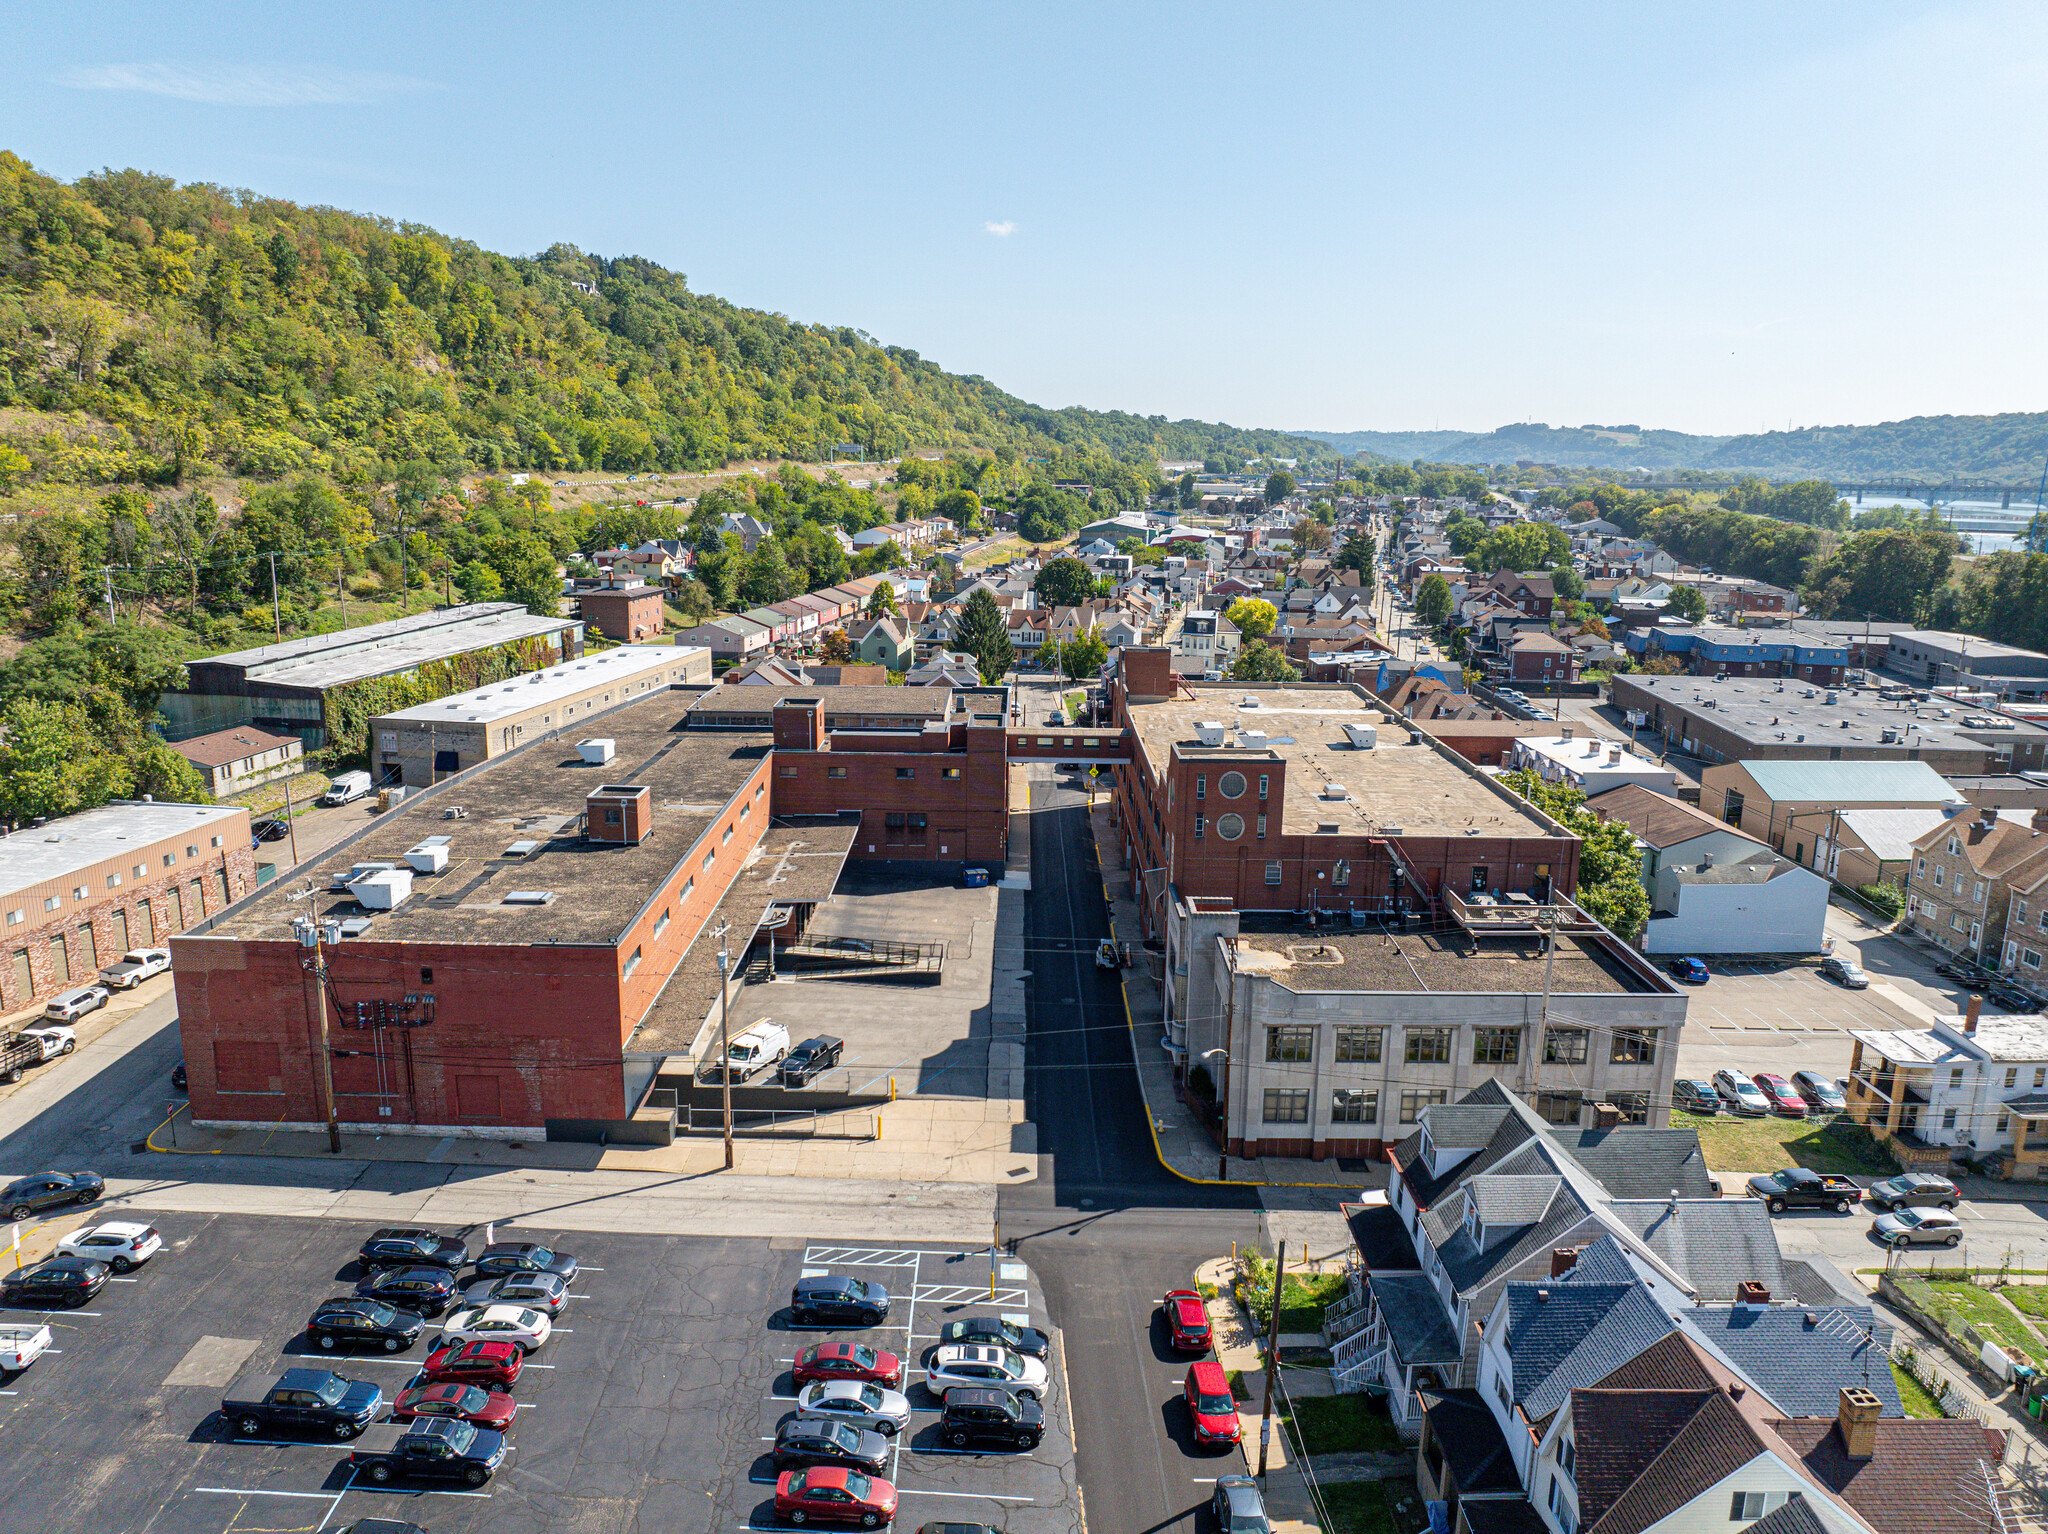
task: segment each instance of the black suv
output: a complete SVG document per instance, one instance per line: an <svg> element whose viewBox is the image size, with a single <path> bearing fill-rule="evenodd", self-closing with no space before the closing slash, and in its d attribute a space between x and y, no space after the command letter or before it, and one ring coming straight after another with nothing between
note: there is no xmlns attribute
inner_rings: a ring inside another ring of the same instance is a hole
<svg viewBox="0 0 2048 1534"><path fill-rule="evenodd" d="M81 1307L99 1293L108 1280L110 1269L107 1264L80 1257L60 1257L9 1272L0 1282L0 1304L28 1308L54 1308L60 1306Z"/></svg>
<svg viewBox="0 0 2048 1534"><path fill-rule="evenodd" d="M332 1298L320 1305L305 1327L306 1333L321 1349L331 1350L341 1347L379 1347L388 1352L397 1352L409 1347L420 1338L426 1323L415 1313L400 1311L376 1301L352 1297Z"/></svg>
<svg viewBox="0 0 2048 1534"><path fill-rule="evenodd" d="M800 1278L792 1290L790 1308L792 1322L801 1325L850 1323L868 1326L879 1325L889 1315L890 1297L882 1285L842 1276L821 1275Z"/></svg>
<svg viewBox="0 0 2048 1534"><path fill-rule="evenodd" d="M813 1036L795 1045L781 1063L779 1073L781 1081L788 1086L802 1086L821 1073L839 1064L844 1048L844 1041L834 1036Z"/></svg>
<svg viewBox="0 0 2048 1534"><path fill-rule="evenodd" d="M438 1316L454 1302L458 1292L455 1272L447 1267L417 1266L373 1271L356 1283L356 1296L429 1317Z"/></svg>
<svg viewBox="0 0 2048 1534"><path fill-rule="evenodd" d="M414 1227L387 1227L373 1231L360 1248L358 1259L363 1269L372 1270L391 1267L433 1266L456 1270L468 1264L471 1255L466 1244L458 1238L444 1236L430 1229Z"/></svg>
<svg viewBox="0 0 2048 1534"><path fill-rule="evenodd" d="M71 1172L51 1171L20 1179L0 1189L0 1210L7 1220L18 1222L28 1219L33 1213L66 1205L89 1203L98 1199L104 1194L104 1180L97 1174L89 1171Z"/></svg>
<svg viewBox="0 0 2048 1534"><path fill-rule="evenodd" d="M796 1417L782 1423L771 1454L776 1470L816 1466L850 1466L879 1476L886 1469L890 1453L890 1441L877 1431L859 1429L846 1422Z"/></svg>
<svg viewBox="0 0 2048 1534"><path fill-rule="evenodd" d="M945 1391L938 1431L943 1441L958 1448L972 1442L993 1443L1026 1451L1035 1448L1043 1438L1044 1410L1037 1402L1021 1400L1006 1389L988 1387L954 1387Z"/></svg>

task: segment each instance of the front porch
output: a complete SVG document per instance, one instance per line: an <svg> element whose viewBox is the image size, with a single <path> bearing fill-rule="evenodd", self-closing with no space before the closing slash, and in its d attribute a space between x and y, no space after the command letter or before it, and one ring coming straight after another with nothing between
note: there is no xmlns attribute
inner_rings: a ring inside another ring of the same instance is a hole
<svg viewBox="0 0 2048 1534"><path fill-rule="evenodd" d="M1394 1428L1405 1439L1419 1438L1422 1430L1419 1391L1456 1387L1460 1380L1462 1355L1459 1339L1430 1281L1421 1274L1369 1275L1363 1280L1363 1303L1347 1306L1338 1324L1354 1327L1332 1346L1332 1380L1340 1394L1361 1391L1385 1394Z"/></svg>
<svg viewBox="0 0 2048 1534"><path fill-rule="evenodd" d="M1905 1171L1943 1172L1954 1158L1955 1146L1934 1143L1921 1136L1922 1121L1930 1106L1934 1068L1927 1059L1896 1059L1877 1051L1876 1039L1901 1039L1899 1048L1926 1047L1916 1035L1885 1034L1868 1036L1852 1030L1853 1046L1847 1081L1846 1104L1850 1119L1864 1126Z"/></svg>
<svg viewBox="0 0 2048 1534"><path fill-rule="evenodd" d="M1423 1391L1419 1399L1422 1429L1417 1451L1416 1476L1424 1500L1446 1504L1445 1526L1454 1534L1537 1534L1545 1525L1528 1502L1508 1446L1495 1417L1475 1389Z"/></svg>

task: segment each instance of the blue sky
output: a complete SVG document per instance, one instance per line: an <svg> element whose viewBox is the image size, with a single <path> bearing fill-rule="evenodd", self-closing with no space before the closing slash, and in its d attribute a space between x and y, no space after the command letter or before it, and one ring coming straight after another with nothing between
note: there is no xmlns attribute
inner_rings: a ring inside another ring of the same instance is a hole
<svg viewBox="0 0 2048 1534"><path fill-rule="evenodd" d="M183 6L20 7L13 16L0 142L57 177L123 165L420 222L508 253L567 242L604 255L638 254L686 272L695 288L809 321L851 324L1036 401L1332 430L1629 422L1719 433L1938 413L2048 409L2041 351L2048 8L2008 4L1317 4L389 5L307 8L188 1Z"/></svg>

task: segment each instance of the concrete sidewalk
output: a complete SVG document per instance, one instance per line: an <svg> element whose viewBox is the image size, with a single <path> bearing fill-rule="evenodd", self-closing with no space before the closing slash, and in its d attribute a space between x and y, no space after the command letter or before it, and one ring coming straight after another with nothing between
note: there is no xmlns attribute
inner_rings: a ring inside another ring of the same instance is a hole
<svg viewBox="0 0 2048 1534"><path fill-rule="evenodd" d="M1336 1162L1282 1157L1247 1158L1222 1155L1215 1136L1178 1094L1170 1059L1160 1045L1164 1032L1162 995L1164 955L1145 950L1139 937L1139 915L1113 823L1108 792L1099 792L1090 813L1090 826L1115 938L1129 944L1137 963L1121 975L1139 1080L1160 1162L1171 1172L1193 1183L1242 1183L1276 1187L1367 1187L1383 1182L1383 1175L1345 1173Z"/></svg>

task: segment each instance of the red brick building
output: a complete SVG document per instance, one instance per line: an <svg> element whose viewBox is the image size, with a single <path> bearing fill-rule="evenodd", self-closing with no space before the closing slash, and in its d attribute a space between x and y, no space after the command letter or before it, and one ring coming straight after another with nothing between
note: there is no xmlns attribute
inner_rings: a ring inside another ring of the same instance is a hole
<svg viewBox="0 0 2048 1534"><path fill-rule="evenodd" d="M607 637L625 643L636 643L662 634L665 626L664 594L660 587L640 584L628 586L609 586L590 589L580 596L581 611L586 624Z"/></svg>

